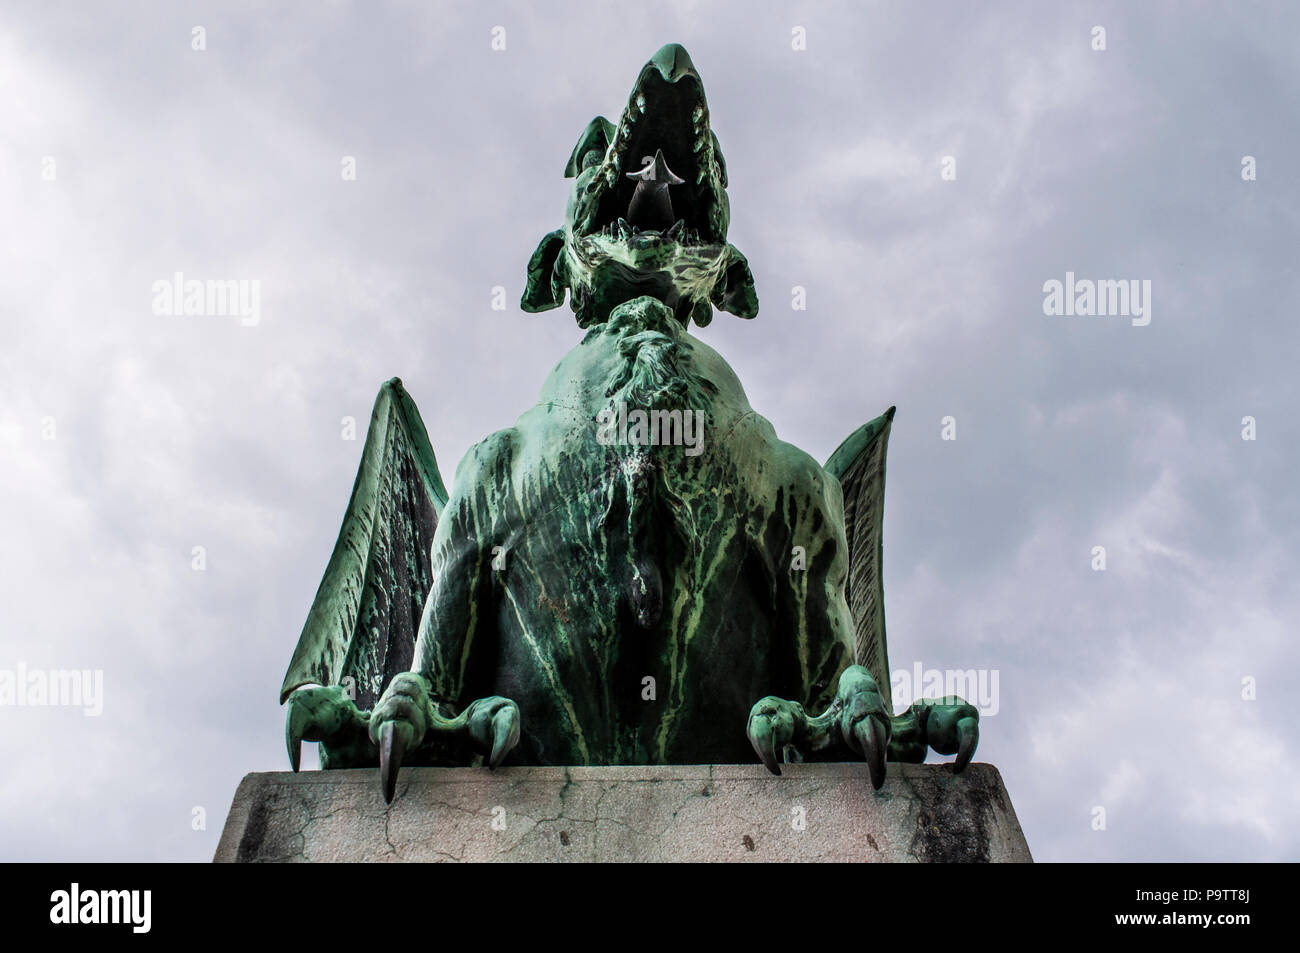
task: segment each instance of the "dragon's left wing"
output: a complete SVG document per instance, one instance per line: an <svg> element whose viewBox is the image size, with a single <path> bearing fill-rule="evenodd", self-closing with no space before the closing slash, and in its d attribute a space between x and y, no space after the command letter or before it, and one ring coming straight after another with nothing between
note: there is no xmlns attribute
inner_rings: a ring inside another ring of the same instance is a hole
<svg viewBox="0 0 1300 953"><path fill-rule="evenodd" d="M432 586L431 543L447 495L429 439L416 406L396 377L382 386L375 403L357 477L340 533L280 690L282 703L303 685L341 686L354 679L356 707L364 711L372 708L393 676L410 668L425 600Z"/></svg>
<svg viewBox="0 0 1300 953"><path fill-rule="evenodd" d="M846 593L855 628L855 663L868 668L887 704L891 703L882 582L882 528L884 501L886 449L895 408L891 407L884 414L862 426L847 438L826 462L825 469L839 480L843 494L845 526L849 553L849 571Z"/></svg>

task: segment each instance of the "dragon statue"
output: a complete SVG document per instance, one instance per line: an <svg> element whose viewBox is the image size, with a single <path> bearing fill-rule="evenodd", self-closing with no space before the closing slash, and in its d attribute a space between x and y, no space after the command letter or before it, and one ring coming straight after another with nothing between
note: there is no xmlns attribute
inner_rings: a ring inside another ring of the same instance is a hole
<svg viewBox="0 0 1300 953"><path fill-rule="evenodd" d="M288 752L297 771L302 740L320 742L323 768L378 766L384 797L392 801L401 765L574 765L742 763L757 757L776 774L782 761L864 759L875 789L884 784L886 760L923 761L931 748L965 766L978 742L978 712L960 698L923 699L895 716L891 700L881 582L881 532L886 452L894 408L853 432L823 466L776 436L770 423L752 409L734 372L718 353L689 334L689 324L708 325L714 308L752 319L759 307L746 257L726 241L730 217L725 163L698 74L684 48L669 43L643 67L617 123L598 116L583 131L564 170L572 182L564 227L544 236L528 265L522 309L539 313L568 301L585 336L550 373L533 408L468 451L447 491L418 410L397 378L380 389L343 527L283 682Z"/></svg>

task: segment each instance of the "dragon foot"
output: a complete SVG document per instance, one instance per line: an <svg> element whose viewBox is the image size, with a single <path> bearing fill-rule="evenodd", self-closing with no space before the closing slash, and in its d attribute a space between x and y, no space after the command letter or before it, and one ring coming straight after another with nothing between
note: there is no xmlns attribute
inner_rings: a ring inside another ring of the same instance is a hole
<svg viewBox="0 0 1300 953"><path fill-rule="evenodd" d="M854 665L846 669L839 679L836 697L829 710L815 717L809 716L801 704L772 696L764 698L752 707L747 727L748 738L762 762L775 774L780 774L779 759L789 763L801 761L812 753L830 749L840 743L867 763L874 789L879 790L885 781L886 761L921 763L931 749L940 754L955 755L954 774L962 771L972 758L979 740L978 709L956 696L918 700L899 716L890 714L872 676L864 667Z"/></svg>
<svg viewBox="0 0 1300 953"><path fill-rule="evenodd" d="M974 754L979 739L978 712L976 708L957 696L917 700L902 714L893 719L893 738L890 749L891 760L918 763L925 761L929 748L943 755L955 754L954 773L961 772Z"/></svg>
<svg viewBox="0 0 1300 953"><path fill-rule="evenodd" d="M391 803L395 793L397 776L405 753L419 746L428 734L450 741L465 740L483 756L489 768L495 768L518 743L520 735L520 716L518 706L510 699L494 696L476 700L454 717L445 716L435 704L427 681L417 673L407 672L395 676L369 717L370 738L377 748L382 789L386 802Z"/></svg>
<svg viewBox="0 0 1300 953"><path fill-rule="evenodd" d="M879 789L884 784L886 756L889 750L892 720L872 676L863 666L851 666L840 675L835 700L827 711L816 717L810 717L801 704L772 696L765 697L752 707L746 731L754 750L770 771L779 775L778 752L787 763L801 761L806 754L826 749L839 741L866 761L874 789Z"/></svg>
<svg viewBox="0 0 1300 953"><path fill-rule="evenodd" d="M296 690L287 701L285 737L292 770L297 772L300 766L301 744L305 741L321 743L321 767L361 767L378 763L378 752L369 735L369 714L358 709L343 687L338 685L329 687L318 686Z"/></svg>

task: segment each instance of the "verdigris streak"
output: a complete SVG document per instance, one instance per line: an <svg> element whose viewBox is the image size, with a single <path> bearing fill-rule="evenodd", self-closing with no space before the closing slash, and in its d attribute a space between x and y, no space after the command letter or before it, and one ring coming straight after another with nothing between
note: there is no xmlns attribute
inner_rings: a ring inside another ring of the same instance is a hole
<svg viewBox="0 0 1300 953"><path fill-rule="evenodd" d="M643 67L617 123L598 116L582 133L564 172L573 179L564 226L544 237L529 263L522 308L536 313L569 302L585 335L548 376L536 403L511 427L482 440L460 463L448 494L416 406L396 378L381 387L343 528L284 681L289 755L296 771L302 740L320 741L324 767L379 766L385 797L391 800L400 765L568 765L741 763L757 756L775 773L783 761L866 759L874 786L883 784L886 758L920 762L931 748L967 764L978 741L978 713L959 697L923 700L895 717L890 697L880 568L885 460L893 408L853 432L824 466L776 436L770 423L751 408L737 377L720 355L688 333L719 309L751 319L759 307L747 259L725 240L730 220L726 167L698 74L684 48L670 43Z"/></svg>

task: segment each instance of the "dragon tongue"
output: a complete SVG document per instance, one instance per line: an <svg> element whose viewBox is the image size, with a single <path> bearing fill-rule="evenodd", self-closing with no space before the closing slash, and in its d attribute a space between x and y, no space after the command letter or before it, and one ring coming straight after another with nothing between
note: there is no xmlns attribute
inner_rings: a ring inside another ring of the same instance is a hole
<svg viewBox="0 0 1300 953"><path fill-rule="evenodd" d="M682 184L685 180L678 176L669 168L661 150L657 149L653 159L653 179L658 182L665 182L671 185Z"/></svg>
<svg viewBox="0 0 1300 953"><path fill-rule="evenodd" d="M682 184L685 180L675 174L668 166L665 158L661 149L657 149L653 156L643 156L643 167L637 171L625 173L628 178L637 179L645 182L664 183L671 185Z"/></svg>

